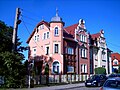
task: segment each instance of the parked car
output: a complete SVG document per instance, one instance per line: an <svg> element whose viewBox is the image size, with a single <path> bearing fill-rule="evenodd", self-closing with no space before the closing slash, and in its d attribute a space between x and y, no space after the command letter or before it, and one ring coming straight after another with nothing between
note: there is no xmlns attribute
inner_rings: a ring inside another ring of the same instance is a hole
<svg viewBox="0 0 120 90"><path fill-rule="evenodd" d="M98 75L94 75L89 78L85 81L85 86L102 86L104 82L105 82L107 78L106 75L100 75L102 74Z"/></svg>
<svg viewBox="0 0 120 90"><path fill-rule="evenodd" d="M119 77L120 77L120 74L110 74L108 77L108 78Z"/></svg>
<svg viewBox="0 0 120 90"><path fill-rule="evenodd" d="M120 77L116 77L112 78L108 78L105 82L104 85L99 89L102 90L120 90Z"/></svg>

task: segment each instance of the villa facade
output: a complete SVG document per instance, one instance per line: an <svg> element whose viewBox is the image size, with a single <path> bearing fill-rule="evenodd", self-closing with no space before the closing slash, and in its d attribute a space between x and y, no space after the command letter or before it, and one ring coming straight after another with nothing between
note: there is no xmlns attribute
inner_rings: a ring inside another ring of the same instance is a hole
<svg viewBox="0 0 120 90"><path fill-rule="evenodd" d="M98 67L103 67L106 69L107 73L111 73L111 64L110 66L111 59L109 54L108 56L108 52L103 30L96 34L89 34L85 26L85 21L82 19L80 19L78 23L67 27L64 27L65 23L63 22L61 17L59 17L57 12L56 11L56 16L52 18L50 22L47 22L43 20L37 24L32 33L28 39L27 42L29 46L29 62L32 62L36 68L37 69L35 69L38 74L44 74L46 65L49 65L49 74L83 74L87 75L94 74L94 69ZM108 68L109 66L109 70Z"/></svg>

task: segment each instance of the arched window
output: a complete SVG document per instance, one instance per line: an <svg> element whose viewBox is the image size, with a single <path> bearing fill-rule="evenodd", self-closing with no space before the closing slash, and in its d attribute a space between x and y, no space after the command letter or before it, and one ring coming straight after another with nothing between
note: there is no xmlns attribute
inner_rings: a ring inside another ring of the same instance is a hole
<svg viewBox="0 0 120 90"><path fill-rule="evenodd" d="M59 69L60 67L58 66L60 66L58 61L54 61L56 62L53 62L53 73L54 73L58 74L60 70Z"/></svg>
<svg viewBox="0 0 120 90"><path fill-rule="evenodd" d="M58 27L55 27L54 31L54 35L57 36L58 36Z"/></svg>

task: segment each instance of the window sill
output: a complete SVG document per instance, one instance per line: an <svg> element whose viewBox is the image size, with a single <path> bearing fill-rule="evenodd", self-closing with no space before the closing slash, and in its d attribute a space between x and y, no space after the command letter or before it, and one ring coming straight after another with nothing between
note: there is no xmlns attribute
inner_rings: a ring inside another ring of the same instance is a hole
<svg viewBox="0 0 120 90"><path fill-rule="evenodd" d="M87 57L80 57L83 59L87 59Z"/></svg>

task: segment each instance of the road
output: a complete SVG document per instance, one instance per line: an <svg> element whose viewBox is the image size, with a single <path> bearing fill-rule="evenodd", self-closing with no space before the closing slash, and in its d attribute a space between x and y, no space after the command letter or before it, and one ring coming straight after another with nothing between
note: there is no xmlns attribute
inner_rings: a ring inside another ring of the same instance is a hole
<svg viewBox="0 0 120 90"><path fill-rule="evenodd" d="M38 87L34 88L30 88L18 89L17 90L100 90L100 87L85 87L84 83L78 83L76 84L70 84L66 85L52 86ZM14 90L16 89L7 89L10 90Z"/></svg>
<svg viewBox="0 0 120 90"><path fill-rule="evenodd" d="M100 87L75 87L77 88L66 89L69 90L100 90Z"/></svg>

